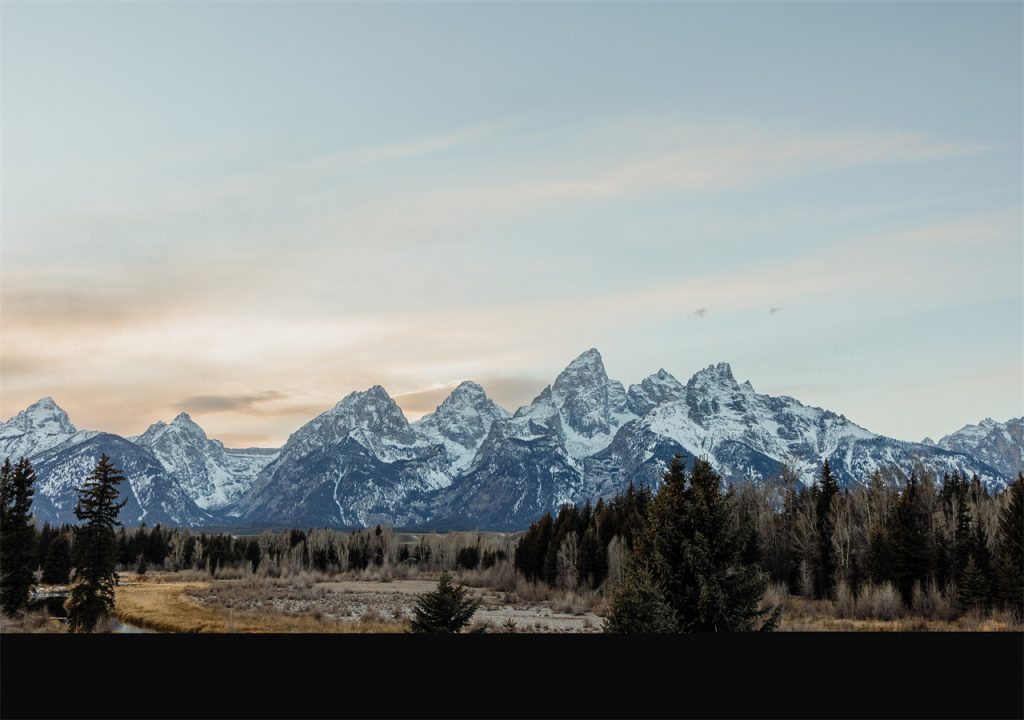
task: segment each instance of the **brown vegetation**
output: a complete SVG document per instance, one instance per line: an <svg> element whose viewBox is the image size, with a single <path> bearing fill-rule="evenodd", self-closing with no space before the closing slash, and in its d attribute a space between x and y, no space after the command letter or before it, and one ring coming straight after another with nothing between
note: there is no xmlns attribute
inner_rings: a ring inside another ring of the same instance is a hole
<svg viewBox="0 0 1024 720"><path fill-rule="evenodd" d="M136 626L161 632L194 633L373 633L404 632L404 624L385 620L345 622L332 621L321 614L319 618L313 613L274 609L261 604L251 608L236 608L198 600L195 595L208 593L210 588L237 581L185 582L175 580L166 574L152 574L124 583L118 587L115 614L119 620Z"/></svg>
<svg viewBox="0 0 1024 720"><path fill-rule="evenodd" d="M11 616L0 613L0 633L62 633L67 631L66 624L56 618L51 617L46 609L29 611L20 611Z"/></svg>
<svg viewBox="0 0 1024 720"><path fill-rule="evenodd" d="M778 631L879 632L958 631L985 632L1024 632L1024 625L1015 623L1010 612L996 611L990 613L970 612L955 617L944 610L944 601L939 601L934 611L926 613L923 607L905 608L896 589L887 583L880 586L869 585L854 597L850 595L848 589L842 591L836 601L808 599L802 596L789 594L781 584L772 584L762 601L764 605L783 604L783 612Z"/></svg>

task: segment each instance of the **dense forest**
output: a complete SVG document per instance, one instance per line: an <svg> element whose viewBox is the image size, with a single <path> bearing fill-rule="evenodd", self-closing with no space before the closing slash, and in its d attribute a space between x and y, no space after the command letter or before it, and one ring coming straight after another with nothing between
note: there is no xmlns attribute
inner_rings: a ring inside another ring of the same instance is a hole
<svg viewBox="0 0 1024 720"><path fill-rule="evenodd" d="M938 478L923 469L914 469L902 486L886 482L878 472L866 484L840 489L826 459L816 480L810 487L802 485L791 471L767 483L729 488L726 497L738 526L753 530L757 541L750 543L746 559L758 562L772 581L801 596L850 604L861 601L878 613L878 605L906 606L931 616L940 605L949 614L974 609L1005 608L1020 618L1024 610L1024 474L1004 493L991 495L979 481L956 473ZM620 579L638 533L645 525L654 496L652 489L629 486L625 494L592 506L564 506L555 517L547 513L529 528L515 551L515 566L525 575L556 587L599 587L609 578Z"/></svg>

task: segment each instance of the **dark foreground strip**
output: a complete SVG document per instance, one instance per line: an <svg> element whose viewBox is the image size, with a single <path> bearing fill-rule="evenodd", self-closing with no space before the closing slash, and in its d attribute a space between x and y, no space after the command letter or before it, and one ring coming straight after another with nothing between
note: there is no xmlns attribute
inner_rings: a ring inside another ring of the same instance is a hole
<svg viewBox="0 0 1024 720"><path fill-rule="evenodd" d="M1024 633L779 633L679 636L468 635L455 637L368 635L0 635L0 718L11 718L543 718L877 718L1024 718Z"/></svg>

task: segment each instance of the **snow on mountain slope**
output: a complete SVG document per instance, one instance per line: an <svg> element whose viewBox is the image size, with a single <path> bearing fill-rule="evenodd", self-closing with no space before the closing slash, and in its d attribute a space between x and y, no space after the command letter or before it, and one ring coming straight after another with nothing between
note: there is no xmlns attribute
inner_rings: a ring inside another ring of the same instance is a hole
<svg viewBox="0 0 1024 720"><path fill-rule="evenodd" d="M226 506L235 501L250 488L259 472L277 456L278 451L274 449L251 448L238 450L225 448L220 441L209 439L203 429L186 413L181 413L170 423L158 421L132 441L151 450L166 470L177 477L183 489L201 508L215 510Z"/></svg>
<svg viewBox="0 0 1024 720"><path fill-rule="evenodd" d="M126 476L127 484L121 488L121 497L128 501L120 514L121 522L130 525L140 522L191 525L207 523L212 519L193 503L174 475L163 468L152 452L119 436L101 432L75 429L65 411L47 396L0 425L0 453L15 460L24 455L32 461L37 476L36 493L33 502L33 512L39 520L55 523L76 523L73 510L78 498L75 488L80 486L99 461L100 455L105 452Z"/></svg>
<svg viewBox="0 0 1024 720"><path fill-rule="evenodd" d="M943 449L968 454L990 465L1006 476L1011 478L1024 471L1024 416L1000 422L987 418L976 425L968 425L940 439L936 444Z"/></svg>
<svg viewBox="0 0 1024 720"><path fill-rule="evenodd" d="M622 383L608 378L600 353L592 347L576 358L559 374L551 387L550 402L557 410L567 451L574 457L583 457L594 454L610 444L615 433L621 425L634 417L628 407L626 393Z"/></svg>
<svg viewBox="0 0 1024 720"><path fill-rule="evenodd" d="M22 457L32 458L49 449L68 441L79 433L64 410L57 405L52 398L47 396L34 403L5 422L0 423L0 458L9 457L15 462ZM94 434L84 430L85 435L80 435L78 439L85 439Z"/></svg>
<svg viewBox="0 0 1024 720"><path fill-rule="evenodd" d="M653 408L668 401L682 397L685 392L685 386L664 369L660 369L657 373L650 375L638 384L630 386L627 395L628 407L634 415L639 417L645 415Z"/></svg>
<svg viewBox="0 0 1024 720"><path fill-rule="evenodd" d="M430 443L443 445L450 459L450 470L454 475L468 468L495 421L509 419L510 413L489 399L481 386L471 381L465 381L455 388L434 412L423 416L412 425L417 434Z"/></svg>
<svg viewBox="0 0 1024 720"><path fill-rule="evenodd" d="M965 455L918 443L908 443L876 435L842 416L823 409L804 405L791 397L775 397L756 393L749 382L737 383L728 364L718 363L698 372L689 380L682 395L651 409L645 417L628 430L636 435L648 433L670 439L686 449L689 455L707 458L729 482L758 481L778 472L784 462L792 462L805 483L812 483L825 457L842 483L865 482L875 470L887 469L903 476L918 462L937 472L956 469L975 471L988 481L999 484L999 474L985 464Z"/></svg>
<svg viewBox="0 0 1024 720"><path fill-rule="evenodd" d="M77 499L76 491L96 466L102 454L107 454L116 468L122 471L126 479L120 486L120 499L128 501L119 513L119 521L129 526L145 523L151 526L157 523L168 525L191 526L211 523L212 518L195 504L173 476L166 470L149 450L116 435L105 433L96 433L81 442L61 444L31 459L37 475L37 490L48 501L46 505L33 506L40 521L55 523L77 523L73 512Z"/></svg>
<svg viewBox="0 0 1024 720"><path fill-rule="evenodd" d="M586 493L584 460L609 446L620 428L634 418L625 389L620 382L608 378L599 351L592 348L574 359L529 405L519 408L512 418L495 421L471 465L450 487L435 497L430 513L452 527L518 528L527 525L540 514L567 502L582 502Z"/></svg>
<svg viewBox="0 0 1024 720"><path fill-rule="evenodd" d="M364 391L351 393L331 409L303 426L290 437L275 460L262 471L252 489L228 510L229 515L247 520L350 527L379 522L416 522L423 518L416 512L415 499L450 484L449 459L443 444L432 442L417 434L394 401L380 385Z"/></svg>

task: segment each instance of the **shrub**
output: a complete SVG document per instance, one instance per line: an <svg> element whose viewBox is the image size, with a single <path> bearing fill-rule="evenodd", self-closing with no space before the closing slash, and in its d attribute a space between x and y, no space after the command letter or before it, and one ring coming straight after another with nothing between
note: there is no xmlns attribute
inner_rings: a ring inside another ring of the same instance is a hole
<svg viewBox="0 0 1024 720"><path fill-rule="evenodd" d="M891 582L887 581L880 584L868 584L863 587L857 597L855 614L858 619L895 620L903 614L904 608L900 593Z"/></svg>
<svg viewBox="0 0 1024 720"><path fill-rule="evenodd" d="M452 585L450 572L443 571L440 577L435 591L422 595L415 607L410 626L411 631L415 633L458 633L470 620L481 603L479 599L466 597L467 591L465 587Z"/></svg>

